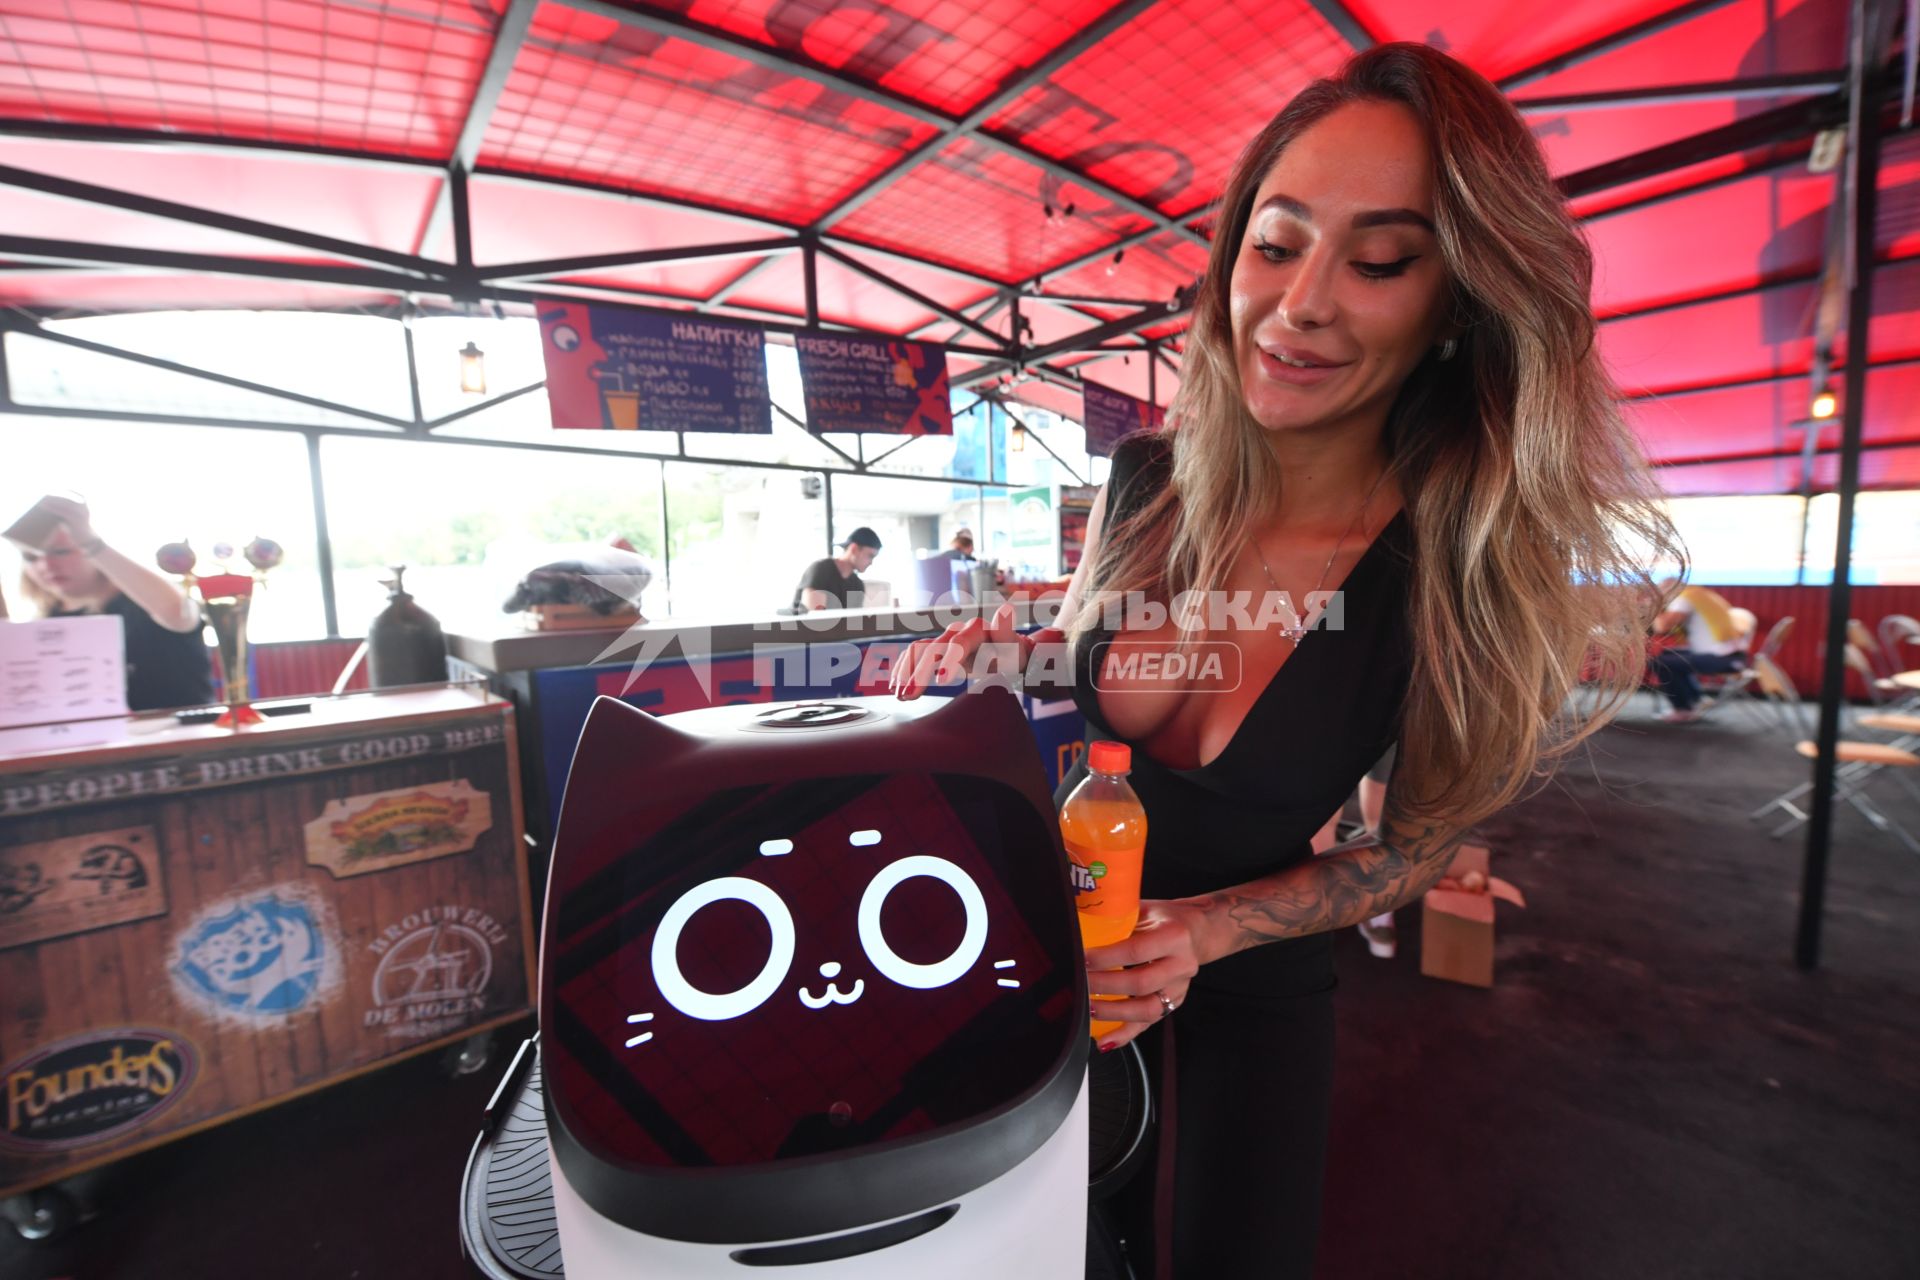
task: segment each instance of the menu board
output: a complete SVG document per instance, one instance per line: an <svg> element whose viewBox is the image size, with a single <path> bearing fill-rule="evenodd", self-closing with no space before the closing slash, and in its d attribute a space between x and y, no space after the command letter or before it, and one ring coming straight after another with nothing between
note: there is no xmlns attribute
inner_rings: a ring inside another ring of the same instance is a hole
<svg viewBox="0 0 1920 1280"><path fill-rule="evenodd" d="M952 435L953 427L949 382L944 348L934 344L850 336L801 334L796 341L809 427L814 432L873 432L912 435Z"/></svg>
<svg viewBox="0 0 1920 1280"><path fill-rule="evenodd" d="M763 333L758 328L692 314L681 316L603 305L541 300L538 309L553 425L556 429L600 429L769 434L772 430Z"/></svg>
<svg viewBox="0 0 1920 1280"><path fill-rule="evenodd" d="M1090 382L1085 383L1083 413L1088 455L1109 456L1115 444L1126 435L1139 430L1158 430L1164 419L1164 410L1159 406Z"/></svg>
<svg viewBox="0 0 1920 1280"><path fill-rule="evenodd" d="M90 615L8 623L0 628L0 727L81 720L126 714L124 637L122 618L110 615Z"/></svg>

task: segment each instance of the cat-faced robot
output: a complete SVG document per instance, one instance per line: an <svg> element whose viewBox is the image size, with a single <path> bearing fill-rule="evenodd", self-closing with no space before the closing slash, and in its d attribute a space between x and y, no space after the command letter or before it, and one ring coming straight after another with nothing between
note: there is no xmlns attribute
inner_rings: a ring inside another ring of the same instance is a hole
<svg viewBox="0 0 1920 1280"><path fill-rule="evenodd" d="M1086 984L1066 867L1037 751L1016 697L998 688L947 698L730 706L658 718L603 697L584 726L559 818L545 907L540 980L540 1051L553 1206L571 1280L696 1280L771 1266L787 1277L868 1280L1080 1276L1084 1260L1088 1169Z"/></svg>

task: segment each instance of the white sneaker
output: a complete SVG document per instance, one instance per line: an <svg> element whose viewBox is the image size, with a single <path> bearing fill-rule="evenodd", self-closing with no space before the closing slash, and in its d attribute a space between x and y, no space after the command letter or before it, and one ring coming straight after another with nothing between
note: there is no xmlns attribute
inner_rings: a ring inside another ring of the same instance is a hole
<svg viewBox="0 0 1920 1280"><path fill-rule="evenodd" d="M1703 713L1695 710L1679 710L1675 709L1664 713L1657 717L1661 721L1667 723L1690 723L1698 721L1703 718Z"/></svg>
<svg viewBox="0 0 1920 1280"><path fill-rule="evenodd" d="M1385 912L1356 926L1360 934L1366 941L1372 955L1378 958L1394 958L1397 946L1397 930L1392 912Z"/></svg>

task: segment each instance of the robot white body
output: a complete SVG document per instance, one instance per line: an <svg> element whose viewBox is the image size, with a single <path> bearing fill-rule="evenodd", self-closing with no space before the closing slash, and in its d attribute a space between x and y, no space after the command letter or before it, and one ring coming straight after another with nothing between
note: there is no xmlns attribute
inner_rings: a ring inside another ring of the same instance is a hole
<svg viewBox="0 0 1920 1280"><path fill-rule="evenodd" d="M1027 1161L988 1184L952 1202L958 1210L941 1225L899 1243L849 1257L779 1267L776 1274L796 1280L1071 1280L1084 1274L1089 1128L1086 1092L1083 1088L1068 1118L1045 1145ZM710 1280L754 1274L731 1256L743 1246L689 1243L642 1235L597 1214L573 1192L549 1153L555 1212L563 1246L568 1280Z"/></svg>

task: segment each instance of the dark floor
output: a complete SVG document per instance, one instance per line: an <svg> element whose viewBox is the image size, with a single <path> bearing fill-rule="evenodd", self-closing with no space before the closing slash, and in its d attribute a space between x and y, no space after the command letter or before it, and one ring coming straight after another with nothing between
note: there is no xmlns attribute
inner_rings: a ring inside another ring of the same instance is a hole
<svg viewBox="0 0 1920 1280"><path fill-rule="evenodd" d="M1341 1050L1321 1273L1324 1277L1537 1280L1691 1277L1920 1278L1920 861L1847 809L1838 818L1822 970L1804 975L1790 963L1802 845L1767 840L1745 813L1807 772L1784 738L1735 712L1691 727L1651 723L1643 697L1625 722L1602 736L1592 762L1487 827L1496 870L1526 891L1528 910L1501 909L1497 988L1482 992L1418 975L1418 911L1404 913L1401 956L1376 962L1351 935L1342 938ZM113 1168L99 1187L102 1215L56 1245L32 1247L0 1237L0 1277L60 1277L465 1280L455 1225L460 1173L499 1066L451 1083L418 1060L175 1144ZM1918 831L1920 807L1883 778L1873 793Z"/></svg>

